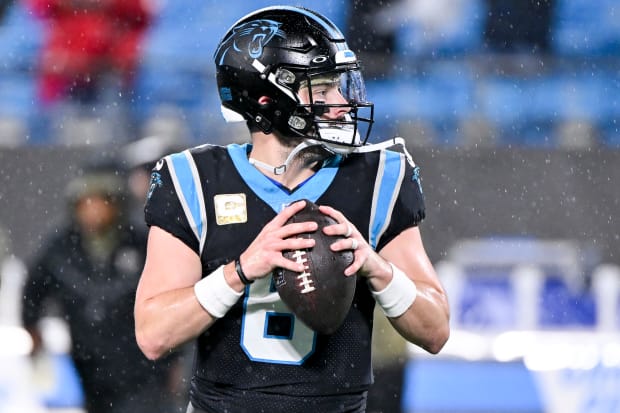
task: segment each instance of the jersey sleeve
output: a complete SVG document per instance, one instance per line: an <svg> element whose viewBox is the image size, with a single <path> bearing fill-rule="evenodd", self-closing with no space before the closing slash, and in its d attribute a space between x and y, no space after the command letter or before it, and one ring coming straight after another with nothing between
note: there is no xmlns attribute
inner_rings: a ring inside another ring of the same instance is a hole
<svg viewBox="0 0 620 413"><path fill-rule="evenodd" d="M421 171L419 166L415 165L406 150L404 154L406 160L404 163L405 168L403 178L398 189L398 194L393 208L388 227L377 244L377 251L381 250L384 246L403 231L409 228L419 225L426 215L424 197L421 182Z"/></svg>
<svg viewBox="0 0 620 413"><path fill-rule="evenodd" d="M180 240L198 254L199 252L199 244L183 210L182 205L172 180L170 171L166 161L162 158L152 170L149 190L145 205L145 219L146 223L149 227L156 226L168 232Z"/></svg>

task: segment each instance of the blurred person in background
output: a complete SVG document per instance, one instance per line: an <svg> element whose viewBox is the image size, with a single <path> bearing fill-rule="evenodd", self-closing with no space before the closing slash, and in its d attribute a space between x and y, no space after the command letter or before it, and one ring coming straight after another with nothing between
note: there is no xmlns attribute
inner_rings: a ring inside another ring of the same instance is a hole
<svg viewBox="0 0 620 413"><path fill-rule="evenodd" d="M28 274L23 293L22 316L23 325L33 338L35 354L43 349L40 321L44 316L57 315L67 323L72 343L71 356L80 378L85 398L85 407L88 413L110 413L169 412L174 411L177 394L175 387L180 382L178 360L174 355L156 363L147 360L137 347L134 335L133 310L135 292L141 268L145 259L145 242L142 232L132 230L126 223L126 178L114 163L102 162L92 164L83 169L83 173L70 181L66 188L69 216L68 225L53 232L48 242L28 268Z"/></svg>
<svg viewBox="0 0 620 413"><path fill-rule="evenodd" d="M143 232L146 238L148 229L144 219L144 208L147 195L151 182L151 177L152 171L157 161L167 154L179 151L185 148L185 139L175 135L162 135L150 135L131 142L123 146L121 152L120 156L127 172L128 196L128 218L133 230Z"/></svg>
<svg viewBox="0 0 620 413"><path fill-rule="evenodd" d="M115 107L115 115L125 115L138 67L140 62L142 41L154 17L153 3L149 0L22 0L47 26L39 59L38 78L38 95L44 110L57 109L51 119L65 123L70 121L72 116L82 116L91 115L102 118ZM127 138L132 131L128 130L123 137ZM120 138L118 131L114 136Z"/></svg>

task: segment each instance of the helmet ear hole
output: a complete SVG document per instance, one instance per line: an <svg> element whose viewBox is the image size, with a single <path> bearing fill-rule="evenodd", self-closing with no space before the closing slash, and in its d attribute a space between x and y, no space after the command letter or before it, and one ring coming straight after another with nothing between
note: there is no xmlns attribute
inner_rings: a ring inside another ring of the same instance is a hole
<svg viewBox="0 0 620 413"><path fill-rule="evenodd" d="M270 97L266 96L262 96L258 99L258 103L261 107L265 107L268 106L272 103L272 99Z"/></svg>

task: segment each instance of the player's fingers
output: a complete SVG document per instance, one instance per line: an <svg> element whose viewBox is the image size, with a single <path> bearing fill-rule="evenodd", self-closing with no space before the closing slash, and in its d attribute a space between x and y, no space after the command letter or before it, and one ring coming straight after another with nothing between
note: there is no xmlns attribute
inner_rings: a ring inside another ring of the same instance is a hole
<svg viewBox="0 0 620 413"><path fill-rule="evenodd" d="M333 236L340 236L346 238L354 238L358 236L355 226L347 221L345 222L327 226L323 227L323 231L326 235Z"/></svg>
<svg viewBox="0 0 620 413"><path fill-rule="evenodd" d="M351 238L343 240L343 242L348 243L348 249L353 251L354 259L350 266L345 269L344 274L347 276L355 275L360 271L364 263L367 259L369 254L369 249L364 247L368 245L355 239L349 239Z"/></svg>
<svg viewBox="0 0 620 413"><path fill-rule="evenodd" d="M347 250L351 250L355 251L363 249L367 246L366 242L357 237L353 236L353 237L339 239L330 245L330 249L335 252Z"/></svg>
<svg viewBox="0 0 620 413"><path fill-rule="evenodd" d="M331 236L342 235L347 238L352 236L356 231L356 229L354 225L350 223L342 213L328 206L319 206L321 212L331 217L336 220L338 224L331 225L324 228L324 233Z"/></svg>
<svg viewBox="0 0 620 413"><path fill-rule="evenodd" d="M346 231L344 235L346 237L350 237L353 231L353 226L348 223L346 223ZM356 247L355 247L351 249L356 249Z"/></svg>
<svg viewBox="0 0 620 413"><path fill-rule="evenodd" d="M362 266L362 261L357 259L355 259L353 263L350 266L345 269L344 274L347 276L356 275L361 268Z"/></svg>
<svg viewBox="0 0 620 413"><path fill-rule="evenodd" d="M283 266L293 271L303 271L303 265L299 265L294 262L289 262L283 255L283 251L290 250L302 250L312 248L315 243L314 239L292 237L288 239L279 239L276 237L270 237L252 245L244 252L244 271L246 274L265 275L271 272L275 268Z"/></svg>
<svg viewBox="0 0 620 413"><path fill-rule="evenodd" d="M341 223L347 221L344 215L339 211L329 206L324 205L320 205L322 206L319 206L319 210L323 213L333 218L337 221Z"/></svg>
<svg viewBox="0 0 620 413"><path fill-rule="evenodd" d="M290 238L283 239L274 244L274 249L278 251L293 250L301 250L311 248L315 245L316 242L315 239L308 237L288 237Z"/></svg>
<svg viewBox="0 0 620 413"><path fill-rule="evenodd" d="M286 222L295 214L303 209L305 205L305 201L301 200L293 203L286 207L262 228L264 229L260 233L266 236L275 235L279 237L286 237L298 233L312 231L316 230L309 225L305 229L301 229L297 232L291 231L291 228L287 229L281 233L277 233L284 227L286 227Z"/></svg>
<svg viewBox="0 0 620 413"><path fill-rule="evenodd" d="M305 207L306 203L304 200L294 202L287 206L278 214L277 213L276 217L271 221L278 226L282 226L294 215Z"/></svg>
<svg viewBox="0 0 620 413"><path fill-rule="evenodd" d="M293 236L289 237L281 237L274 233L270 233L264 237L255 241L248 250L254 254L263 265L268 265L273 264L273 257L279 258L284 250L302 250L311 248L315 245L316 241L309 237L297 237Z"/></svg>
<svg viewBox="0 0 620 413"><path fill-rule="evenodd" d="M285 225L278 230L277 236L280 238L287 238L292 237L299 234L312 232L317 230L318 226L317 222L311 221L307 221L305 222L293 223Z"/></svg>
<svg viewBox="0 0 620 413"><path fill-rule="evenodd" d="M287 269L296 272L303 272L305 268L303 262L299 262L292 259L286 258L284 255L280 254L276 259L275 258L273 263L275 268L277 267Z"/></svg>

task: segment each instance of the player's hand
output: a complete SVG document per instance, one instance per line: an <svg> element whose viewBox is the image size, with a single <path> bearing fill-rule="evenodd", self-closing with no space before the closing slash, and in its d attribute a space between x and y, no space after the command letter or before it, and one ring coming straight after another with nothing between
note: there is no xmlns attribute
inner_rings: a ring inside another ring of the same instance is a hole
<svg viewBox="0 0 620 413"><path fill-rule="evenodd" d="M338 224L327 226L323 230L326 235L335 236L344 236L344 239L340 239L331 245L332 251L354 250L354 261L345 271L345 275L349 276L357 274L366 277L371 277L372 275L385 269L385 262L374 250L362 236L358 230L340 211L328 206L319 206L320 211L336 220Z"/></svg>
<svg viewBox="0 0 620 413"><path fill-rule="evenodd" d="M294 237L295 235L308 232L317 231L317 222L308 222L285 224L288 220L305 206L305 201L298 201L286 207L264 227L254 240L240 256L240 260L243 271L248 279L252 280L264 277L271 273L276 267L285 268L297 272L302 272L304 268L303 264L285 258L282 253L285 250L307 249L314 246L315 241L311 239Z"/></svg>

